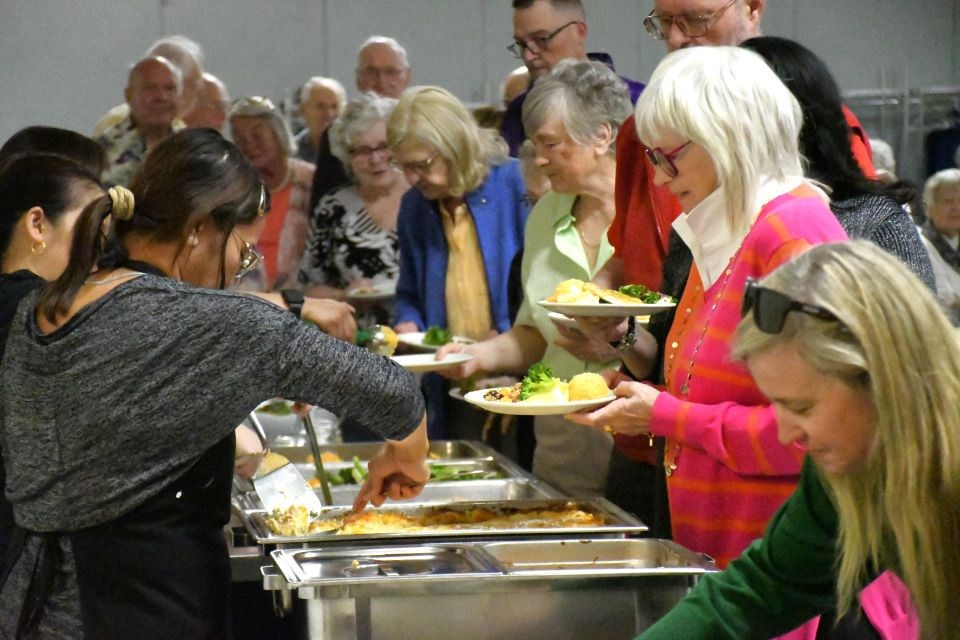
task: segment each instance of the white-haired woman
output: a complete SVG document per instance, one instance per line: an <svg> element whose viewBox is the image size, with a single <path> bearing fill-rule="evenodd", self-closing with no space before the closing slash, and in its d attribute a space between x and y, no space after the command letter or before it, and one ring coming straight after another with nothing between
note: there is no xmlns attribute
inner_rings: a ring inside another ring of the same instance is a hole
<svg viewBox="0 0 960 640"><path fill-rule="evenodd" d="M401 198L409 187L401 173L390 164L390 150L387 143L386 122L397 101L369 92L349 104L340 118L330 128L331 149L352 175L353 182L332 191L321 199L311 219L309 236L298 273L299 284L312 296L341 299L352 289L373 283L396 284L399 268L397 221ZM390 308L370 307L370 320L386 324L391 322Z"/></svg>
<svg viewBox="0 0 960 640"><path fill-rule="evenodd" d="M807 453L800 484L763 536L724 572L704 578L695 591L642 638L768 638L806 617L836 606L842 611L860 606L884 639L953 638L960 625L960 493L960 353L956 333L925 286L898 261L870 243L856 242L818 246L748 288L733 355L743 360L761 390L775 402L780 441ZM885 600L869 594L862 586L877 575L886 588Z"/></svg>
<svg viewBox="0 0 960 640"><path fill-rule="evenodd" d="M297 158L312 163L316 163L317 154L321 147L321 136L343 111L347 100L345 90L342 84L334 78L316 76L309 79L300 90L298 112L305 125L304 129L296 135L294 140L297 146Z"/></svg>
<svg viewBox="0 0 960 640"><path fill-rule="evenodd" d="M936 282L938 297L947 309L954 323L960 322L960 251L958 247L960 236L960 169L946 169L936 173L927 180L924 187L923 198L927 219L921 228L921 235L933 266Z"/></svg>
<svg viewBox="0 0 960 640"><path fill-rule="evenodd" d="M404 195L399 213L400 271L395 304L395 327L398 332L421 331L434 325L448 328L454 334L480 340L510 328L508 278L511 262L521 248L528 209L524 199L525 188L518 161L508 158L506 145L496 132L480 128L464 105L455 96L440 87L413 87L403 93L387 124L387 136L395 164L414 188ZM446 381L430 373L425 377L430 431L437 436L445 433Z"/></svg>
<svg viewBox="0 0 960 640"><path fill-rule="evenodd" d="M471 346L449 345L440 354L462 350L476 357L452 374L465 377L478 371L523 374L534 362L543 361L556 376L566 379L586 371L598 371L617 362L618 353L606 341L583 342L574 354L563 347L569 343L537 301L550 296L559 282L570 278L590 280L614 252L605 234L614 216L615 140L621 122L629 116L631 105L627 86L606 66L599 62L564 61L530 90L523 107L524 126L534 146L536 162L549 179L551 190L541 196L531 213L526 227L521 277L524 298L512 329L494 338ZM613 440L604 432L574 428L561 417L539 416L535 420L536 447L533 458L533 472L539 477L571 495L602 495Z"/></svg>
<svg viewBox="0 0 960 640"><path fill-rule="evenodd" d="M823 194L804 180L797 139L803 122L799 104L762 58L747 50L725 47L695 48L673 52L658 66L636 107L636 125L655 170L655 181L675 194L684 211L673 225L693 253L694 262L666 343L664 363L665 391L637 382L623 382L615 388L618 399L598 411L570 416L574 421L631 435L648 433L666 437L665 458L673 538L687 547L712 555L722 567L749 545L796 486L803 454L778 443L774 411L742 364L729 361L730 339L740 317L740 304L747 279L763 276L813 244L846 238ZM642 380L650 364L652 339L630 320L621 351L625 365Z"/></svg>
<svg viewBox="0 0 960 640"><path fill-rule="evenodd" d="M270 99L259 96L241 98L233 103L228 115L233 139L239 149L256 169L270 196L269 209L253 228L248 227L243 230L255 244L264 257L265 280L254 285L266 290L279 290L293 283L304 247L309 223L308 206L315 165L295 158L296 148L291 130L284 116Z"/></svg>

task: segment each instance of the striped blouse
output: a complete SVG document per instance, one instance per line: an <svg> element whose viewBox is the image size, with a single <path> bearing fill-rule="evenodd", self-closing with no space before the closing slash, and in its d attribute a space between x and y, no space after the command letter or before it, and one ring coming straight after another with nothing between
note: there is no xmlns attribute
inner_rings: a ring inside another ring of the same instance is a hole
<svg viewBox="0 0 960 640"><path fill-rule="evenodd" d="M666 393L661 393L653 407L651 431L668 438L664 463L669 474L668 487L674 539L682 545L713 556L722 568L753 540L761 535L770 517L795 488L802 461L802 452L779 444L774 411L754 383L743 363L730 361L731 340L739 320L746 279L761 277L814 244L847 238L828 206L809 187L801 186L766 203L723 274L705 292L694 264L665 347Z"/></svg>

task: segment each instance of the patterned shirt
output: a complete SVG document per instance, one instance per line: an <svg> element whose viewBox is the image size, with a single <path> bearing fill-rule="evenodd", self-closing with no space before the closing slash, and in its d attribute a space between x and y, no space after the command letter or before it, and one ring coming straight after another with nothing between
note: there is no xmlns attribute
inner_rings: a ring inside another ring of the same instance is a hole
<svg viewBox="0 0 960 640"><path fill-rule="evenodd" d="M105 149L107 156L107 167L102 176L102 181L110 185L120 185L127 186L146 156L148 151L146 140L134 123L129 112L125 117L117 123L104 130L95 140L99 144ZM185 127L181 121L175 120L171 126L171 134Z"/></svg>

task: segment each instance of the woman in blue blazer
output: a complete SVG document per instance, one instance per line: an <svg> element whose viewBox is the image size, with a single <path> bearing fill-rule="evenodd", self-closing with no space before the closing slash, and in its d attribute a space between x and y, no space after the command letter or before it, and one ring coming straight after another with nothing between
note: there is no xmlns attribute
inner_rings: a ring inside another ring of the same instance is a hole
<svg viewBox="0 0 960 640"><path fill-rule="evenodd" d="M529 208L524 199L525 189L518 162L508 157L506 145L495 131L480 128L466 108L452 94L438 87L417 87L406 90L388 121L387 134L394 162L413 187L402 199L398 220L400 271L395 303L396 330L400 333L440 326L478 340L509 329L512 321L508 309L508 278L511 262L523 246L523 232ZM432 438L448 436L445 421L446 381L435 375L425 375L424 384L428 402L428 429Z"/></svg>

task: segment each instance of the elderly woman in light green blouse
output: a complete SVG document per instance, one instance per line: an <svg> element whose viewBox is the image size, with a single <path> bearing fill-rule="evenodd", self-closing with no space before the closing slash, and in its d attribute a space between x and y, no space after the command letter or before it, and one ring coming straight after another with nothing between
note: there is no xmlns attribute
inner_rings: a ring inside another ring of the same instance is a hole
<svg viewBox="0 0 960 640"><path fill-rule="evenodd" d="M631 105L626 85L605 64L570 60L561 63L531 90L522 109L525 129L534 145L537 163L550 180L551 190L543 195L532 210L526 226L521 277L525 296L512 329L494 338L469 346L447 345L437 355L463 350L475 358L447 374L451 377L465 377L480 371L522 374L533 364L542 360L558 378L568 379L579 373L607 368L617 363L617 351L605 343L591 342L580 335L575 355L565 349L571 344L560 332L576 330L558 327L537 302L551 295L559 282L572 278L589 281L614 253L605 234L614 216L615 139L621 122L629 115ZM535 475L573 496L602 495L613 440L607 434L580 429L558 416L538 416L535 421L536 443L533 468Z"/></svg>

